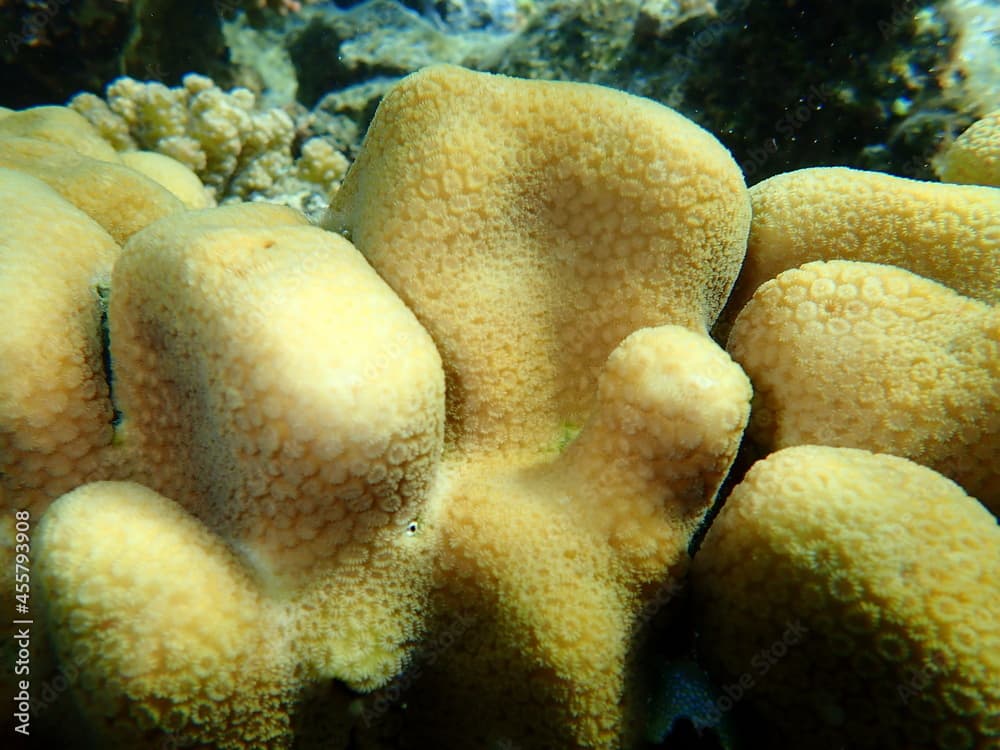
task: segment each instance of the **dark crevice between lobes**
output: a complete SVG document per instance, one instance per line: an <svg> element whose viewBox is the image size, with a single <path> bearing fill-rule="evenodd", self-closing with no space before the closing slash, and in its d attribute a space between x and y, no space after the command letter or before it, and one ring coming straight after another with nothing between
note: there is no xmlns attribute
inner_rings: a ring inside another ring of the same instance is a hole
<svg viewBox="0 0 1000 750"><path fill-rule="evenodd" d="M110 337L108 321L108 313L109 287L104 285L96 285L95 290L97 296L100 314L100 337L102 369L112 409L112 417L111 424L115 429L120 424L122 415L117 406L115 395L114 378L110 345Z"/></svg>

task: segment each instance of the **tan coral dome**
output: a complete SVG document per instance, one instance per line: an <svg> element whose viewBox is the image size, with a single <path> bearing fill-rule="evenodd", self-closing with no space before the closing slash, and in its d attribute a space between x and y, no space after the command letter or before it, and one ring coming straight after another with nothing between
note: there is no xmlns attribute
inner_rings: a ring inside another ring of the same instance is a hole
<svg viewBox="0 0 1000 750"><path fill-rule="evenodd" d="M114 449L122 482L86 486L57 500L41 523L37 565L45 577L44 597L60 615L52 635L62 660L78 659L89 680L73 696L108 743L168 739L184 744L284 749L296 743L303 705L316 698L340 748L349 732L359 743L380 743L386 730L439 749L481 747L503 739L523 748L617 748L632 741L642 707L632 691L631 639L680 587L691 537L728 471L749 416L750 382L707 333L736 275L749 229L749 198L738 167L716 139L675 113L645 100L593 86L520 81L444 67L409 76L385 101L335 209L375 268L341 236L310 226L291 210L254 204L171 214L132 234L112 274L108 319L115 402L122 415ZM344 699L345 691L386 690L415 674L422 684L401 700ZM200 644L199 615L220 622L217 637ZM200 586L187 601L178 595L183 586Z"/></svg>
<svg viewBox="0 0 1000 750"><path fill-rule="evenodd" d="M729 325L760 285L782 272L813 260L854 260L894 265L949 286L963 295L996 305L1000 300L1000 189L917 181L879 173L836 167L801 169L769 178L752 187L753 217L746 259L725 316Z"/></svg>
<svg viewBox="0 0 1000 750"><path fill-rule="evenodd" d="M947 475L997 513L1000 507L1000 309L960 295L944 286L893 266L847 261L811 262L763 284L736 319L726 349L745 368L754 385L755 397L749 435L767 452L794 445L815 444L861 448L906 457Z"/></svg>
<svg viewBox="0 0 1000 750"><path fill-rule="evenodd" d="M941 748L994 749L1000 713L1000 531L992 514L948 479L904 459L855 449L801 446L782 450L757 463L730 496L695 557L693 568L699 642L721 684L744 683L744 699L758 708L777 731L770 747L936 750Z"/></svg>
<svg viewBox="0 0 1000 750"><path fill-rule="evenodd" d="M947 182L981 185L1000 187L1000 110L989 114L972 124L938 159L935 165L941 179Z"/></svg>

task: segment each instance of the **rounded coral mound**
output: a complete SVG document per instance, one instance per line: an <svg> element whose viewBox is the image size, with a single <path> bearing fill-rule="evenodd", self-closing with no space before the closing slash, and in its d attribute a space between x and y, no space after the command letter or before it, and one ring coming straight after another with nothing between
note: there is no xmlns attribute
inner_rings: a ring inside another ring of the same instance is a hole
<svg viewBox="0 0 1000 750"><path fill-rule="evenodd" d="M794 445L813 444L862 448L906 457L947 475L997 513L1000 508L1000 310L897 267L849 261L812 262L763 284L737 318L726 346L729 352L746 370L755 387L754 406L748 435L766 452Z"/></svg>
<svg viewBox="0 0 1000 750"><path fill-rule="evenodd" d="M116 742L139 747L145 733L154 727L165 728L179 740L209 742L220 748L273 745L290 736L289 716L298 681L287 655L291 630L280 609L259 595L250 576L219 539L172 502L134 483L94 482L65 495L53 505L37 531L36 543L40 553L36 576L47 601L47 617L62 664L75 666L91 722L115 727Z"/></svg>
<svg viewBox="0 0 1000 750"><path fill-rule="evenodd" d="M949 182L1000 187L1000 109L987 115L973 124L939 157L935 166L942 180Z"/></svg>
<svg viewBox="0 0 1000 750"><path fill-rule="evenodd" d="M879 173L836 167L803 169L778 175L751 187L753 217L745 262L719 329L723 333L757 288L783 271L811 261L841 259L892 264L951 287L962 294L994 305L1000 301L1000 214L1000 190L987 187L916 181Z"/></svg>
<svg viewBox="0 0 1000 750"><path fill-rule="evenodd" d="M782 450L757 463L733 492L696 555L693 570L701 648L724 684L741 686L740 698L759 710L776 729L775 746L829 748L963 748L971 750L994 748L1000 729L1000 530L991 514L948 479L904 459L855 449L803 446Z"/></svg>

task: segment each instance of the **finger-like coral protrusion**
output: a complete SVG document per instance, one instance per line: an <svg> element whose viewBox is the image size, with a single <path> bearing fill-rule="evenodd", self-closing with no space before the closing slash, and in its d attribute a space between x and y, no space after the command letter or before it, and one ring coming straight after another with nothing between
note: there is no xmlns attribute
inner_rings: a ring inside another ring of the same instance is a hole
<svg viewBox="0 0 1000 750"><path fill-rule="evenodd" d="M291 633L279 608L269 604L256 593L255 583L221 540L176 504L149 490L133 483L96 482L75 490L54 503L37 530L35 544L36 573L46 605L46 617L61 664L79 674L75 694L112 746L155 746L154 738L166 731L179 748L199 743L218 748L285 747L291 734L290 717L300 678L289 658Z"/></svg>
<svg viewBox="0 0 1000 750"><path fill-rule="evenodd" d="M654 578L682 555L693 531L705 514L732 462L748 419L751 390L747 376L711 338L676 326L641 329L628 337L610 356L600 379L597 409L579 436L546 472L558 491L569 496L581 518L610 541L624 564L644 571L642 578Z"/></svg>
<svg viewBox="0 0 1000 750"><path fill-rule="evenodd" d="M759 709L776 731L771 747L924 749L959 748L982 750L995 747L1000 713L1000 529L992 515L954 483L931 470L898 457L845 448L802 446L780 450L754 465L726 502L692 563L699 643L721 683L741 689L741 698Z"/></svg>
<svg viewBox="0 0 1000 750"><path fill-rule="evenodd" d="M413 316L350 244L337 235L288 222L289 209L243 207L187 215L158 223L130 241L114 270L111 315L112 352L123 375L120 390L123 446L136 453L140 481L181 503L251 558L262 575L274 577L280 584L300 583L333 566L364 563L376 538L398 538L417 514L441 450L444 414L443 375L436 348Z"/></svg>
<svg viewBox="0 0 1000 750"><path fill-rule="evenodd" d="M754 385L755 399L749 434L766 452L802 443L854 447L906 457L949 476L992 509L1000 512L1000 317L1000 309L960 295L944 286L893 266L846 261L814 262L784 273L760 287L733 326L727 349L746 369Z"/></svg>
<svg viewBox="0 0 1000 750"><path fill-rule="evenodd" d="M608 355L627 335L641 327L671 323L703 331L713 323L733 283L743 256L750 218L747 192L738 166L715 138L669 108L607 88L577 84L519 80L437 65L405 78L383 99L359 155L332 204L325 226L349 232L352 240L416 314L440 348L449 379L449 432L468 451L536 445L556 440L566 422L582 423L592 407L597 377Z"/></svg>

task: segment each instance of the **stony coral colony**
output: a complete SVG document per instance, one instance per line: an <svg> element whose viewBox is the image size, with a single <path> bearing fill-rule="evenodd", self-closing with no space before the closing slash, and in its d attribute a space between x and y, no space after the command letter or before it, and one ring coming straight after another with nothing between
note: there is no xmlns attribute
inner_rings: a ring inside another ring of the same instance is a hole
<svg viewBox="0 0 1000 750"><path fill-rule="evenodd" d="M995 115L956 144L951 174L982 185L929 183L840 168L809 169L776 176L748 190L738 166L713 136L670 109L614 90L583 84L525 81L439 65L408 76L387 94L320 227L292 208L254 202L214 207L217 188L242 168L220 134L246 139L249 129L219 124L228 101L217 95L210 139L168 134L169 155L142 152L93 105L88 114L48 107L4 113L0 122L0 302L7 313L0 343L0 458L5 570L13 555L15 509L32 517L33 605L46 632L32 641L34 663L72 676L65 688L99 747L322 747L617 748L637 746L646 708L636 679L637 647L653 613L689 580L702 659L718 682L751 683L742 699L764 718L775 747L986 748L1000 744L1000 351L1000 188L988 186L999 151ZM692 562L687 552L743 442L758 460L730 494ZM791 622L802 636L758 675L753 656L782 639ZM343 170L319 150L302 174L338 180ZM249 168L267 170L266 128ZM4 578L4 611L15 595Z"/></svg>

